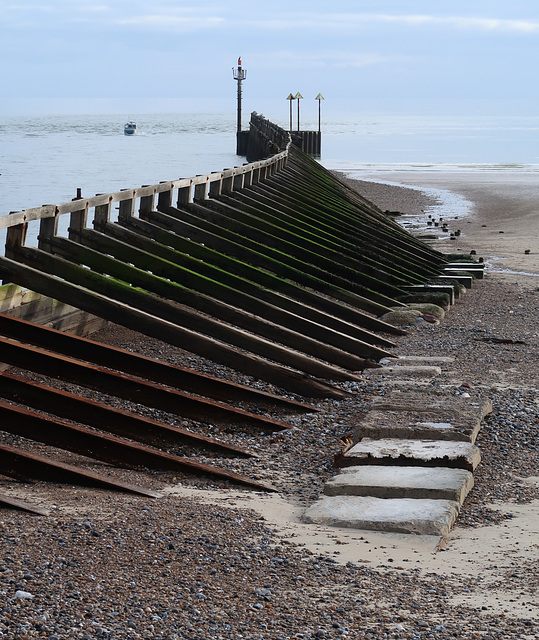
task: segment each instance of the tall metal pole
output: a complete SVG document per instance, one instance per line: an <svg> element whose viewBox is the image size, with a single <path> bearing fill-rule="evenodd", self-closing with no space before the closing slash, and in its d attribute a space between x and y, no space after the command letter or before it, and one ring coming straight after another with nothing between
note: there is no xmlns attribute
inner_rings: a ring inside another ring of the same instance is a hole
<svg viewBox="0 0 539 640"><path fill-rule="evenodd" d="M242 116L241 112L242 108L242 82L246 77L246 70L242 69L242 66L241 55L238 59L238 67L233 69L233 76L237 83L237 154L241 156L242 146L240 142L242 127Z"/></svg>
<svg viewBox="0 0 539 640"><path fill-rule="evenodd" d="M294 97L294 96L290 93L287 98L290 104L290 133L292 132L293 128L293 116L292 103L295 98Z"/></svg>
<svg viewBox="0 0 539 640"><path fill-rule="evenodd" d="M304 97L298 92L295 96L295 100L296 98L298 102L297 105L297 116L298 114L297 123L297 130L299 133L300 129L300 100Z"/></svg>
<svg viewBox="0 0 539 640"><path fill-rule="evenodd" d="M320 92L316 97L315 100L318 100L319 105L318 112L318 131L320 134L321 130L321 101L325 99L324 98Z"/></svg>

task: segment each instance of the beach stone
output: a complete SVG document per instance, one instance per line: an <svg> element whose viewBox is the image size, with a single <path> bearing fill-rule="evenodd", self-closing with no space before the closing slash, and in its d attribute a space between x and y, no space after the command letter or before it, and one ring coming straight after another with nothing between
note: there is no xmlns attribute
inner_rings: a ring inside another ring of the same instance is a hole
<svg viewBox="0 0 539 640"><path fill-rule="evenodd" d="M470 415L462 414L457 417L449 411L447 416L440 412L389 411L371 410L359 423L353 427L352 435L353 441L357 442L366 437L373 438L396 438L428 440L460 441L474 443L480 430L481 420L475 411ZM347 425L348 429L353 425Z"/></svg>
<svg viewBox="0 0 539 640"><path fill-rule="evenodd" d="M365 530L422 535L432 535L445 537L449 532L457 517L459 509L457 502L442 500L418 499L384 499L373 497L345 496L323 496L304 512L303 518L305 522L329 526L344 527Z"/></svg>
<svg viewBox="0 0 539 640"><path fill-rule="evenodd" d="M423 314L428 314L433 316L439 320L444 319L445 315L444 308L436 304L421 302L410 302L406 304L408 308L413 309L419 311ZM392 310L397 308L391 307Z"/></svg>
<svg viewBox="0 0 539 640"><path fill-rule="evenodd" d="M473 471L481 461L479 448L470 443L446 441L393 439L389 438L379 439L363 438L362 440L343 453L340 462L340 466L350 466L362 464L385 464L429 466L459 468Z"/></svg>
<svg viewBox="0 0 539 640"><path fill-rule="evenodd" d="M390 311L382 315L380 319L385 322L394 326L404 326L414 324L417 319L418 318L422 317L422 313L414 309L404 308L403 309Z"/></svg>
<svg viewBox="0 0 539 640"><path fill-rule="evenodd" d="M442 308L446 312L449 310L452 302L452 296L448 293L437 291L431 288L422 292L416 291L407 295L396 298L407 305L418 303L433 304Z"/></svg>
<svg viewBox="0 0 539 640"><path fill-rule="evenodd" d="M464 469L419 467L409 466L404 467L367 465L343 468L340 473L329 480L324 487L324 494L332 496L339 495L371 496L381 498L404 498L449 500L454 501L461 505L474 484L472 473Z"/></svg>

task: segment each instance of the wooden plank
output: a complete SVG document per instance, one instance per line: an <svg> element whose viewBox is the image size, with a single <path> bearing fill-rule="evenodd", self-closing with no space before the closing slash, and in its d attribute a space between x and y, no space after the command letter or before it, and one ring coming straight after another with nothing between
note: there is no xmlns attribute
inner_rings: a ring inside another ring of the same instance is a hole
<svg viewBox="0 0 539 640"><path fill-rule="evenodd" d="M183 305L173 304L155 295L102 275L36 249L21 248L17 254L22 261L74 283L111 298L118 300L143 311L157 315L161 318L190 329L198 331L222 341L285 365L293 367L311 375L338 381L357 379L355 375L348 371L315 359L306 355L265 339L224 324L212 318L202 315Z"/></svg>
<svg viewBox="0 0 539 640"><path fill-rule="evenodd" d="M221 455L244 457L256 457L256 455L244 449L217 439L202 435L191 430L168 424L100 403L94 400L22 378L6 372L0 372L0 396L23 405L83 424L146 444L170 446L185 443L196 448L217 452ZM275 430L279 430L278 424Z"/></svg>
<svg viewBox="0 0 539 640"><path fill-rule="evenodd" d="M239 350L165 320L84 288L43 273L41 271L0 256L0 275L22 286L30 287L46 295L53 295L88 312L141 332L248 374L254 377L307 397L318 397L343 398L351 395L335 386Z"/></svg>
<svg viewBox="0 0 539 640"><path fill-rule="evenodd" d="M150 254L92 231L86 231L81 239L85 247L59 237L53 241L54 253L71 261L84 264L94 270L103 271L108 275L199 311L263 337L346 369L359 370L374 366L359 356L379 359L392 356L390 352L334 331L272 305L243 292L204 277ZM245 287L249 288L250 283L245 281ZM98 250L88 248L87 244ZM114 260L110 255L120 258Z"/></svg>
<svg viewBox="0 0 539 640"><path fill-rule="evenodd" d="M157 492L123 482L113 480L109 477L86 469L82 469L41 456L6 445L0 445L0 466L4 475L17 478L34 478L72 484L81 484L100 487L100 488L113 489L141 495L148 497L160 497Z"/></svg>
<svg viewBox="0 0 539 640"><path fill-rule="evenodd" d="M385 347L395 347L393 342L362 327L369 326L385 332L389 325L359 311L354 312L355 323L347 322L338 317L342 313L347 311L342 304L319 295L267 271L214 250L202 244L161 229L155 225L139 219L125 222L127 229L112 223L99 230L109 236L129 245L129 252L134 247L175 264L181 264L185 254L189 256L191 263L200 265L200 261L247 281L248 291L241 284L241 290L281 311L331 330L372 345L376 344ZM81 241L89 246L97 247L86 234ZM235 281L230 280L232 287ZM126 260L125 256L120 258Z"/></svg>

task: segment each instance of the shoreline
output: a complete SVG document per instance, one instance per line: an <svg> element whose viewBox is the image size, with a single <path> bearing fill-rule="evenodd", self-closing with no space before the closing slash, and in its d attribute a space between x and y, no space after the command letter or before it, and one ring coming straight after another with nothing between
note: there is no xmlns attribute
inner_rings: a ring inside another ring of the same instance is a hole
<svg viewBox="0 0 539 640"><path fill-rule="evenodd" d="M445 544L433 537L406 536L309 525L300 522L301 512L320 495L324 482L335 473L332 464L345 424L361 415L374 395L385 393L384 383L366 377L353 400L318 403L322 412L291 419L291 432L270 436L232 432L209 425L200 427L212 434L257 451L258 459L217 461L230 468L274 484L279 493L266 495L172 472L122 471L102 464L92 465L120 478L162 492L158 500L46 483L14 485L13 494L34 502L56 505L48 519L7 511L0 519L0 540L4 550L0 586L6 604L0 606L0 631L8 638L52 637L177 640L237 639L266 640L301 638L449 638L530 639L537 638L539 567L539 479L537 471L539 352L537 321L539 282L536 277L488 272L450 311L439 326L421 323L396 340L398 355L450 355L456 358L451 372L436 379L432 387L457 393L464 382L472 395L492 397L495 410L482 426L477 443L484 457L475 474L475 483ZM465 232L458 242L443 239L433 245L446 252L458 250L507 257L507 264L535 269L536 254L524 255L524 241L530 238L530 223L512 223L506 234L496 233L523 210L534 211L532 202L521 202L509 213L505 209L519 194L509 188L501 201L485 186L459 185L447 179L445 188L452 187L475 204ZM420 191L360 181L360 193L382 208L413 214L435 204ZM117 346L129 345L148 356L164 350L178 364L201 367L205 364L185 353L139 335L112 328L94 336ZM525 344L495 345L480 339L493 335L518 339ZM14 597L17 588L35 596L27 600Z"/></svg>

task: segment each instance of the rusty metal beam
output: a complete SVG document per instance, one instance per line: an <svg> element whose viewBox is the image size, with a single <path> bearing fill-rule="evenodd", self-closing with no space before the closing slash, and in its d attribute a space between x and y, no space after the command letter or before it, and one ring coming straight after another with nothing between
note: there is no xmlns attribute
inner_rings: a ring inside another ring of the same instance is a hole
<svg viewBox="0 0 539 640"><path fill-rule="evenodd" d="M66 355L82 359L92 363L115 369L185 391L208 397L225 402L233 400L262 403L279 407L294 412L317 412L317 408L306 404L183 368L84 338L72 335L0 313L0 335L11 338Z"/></svg>
<svg viewBox="0 0 539 640"><path fill-rule="evenodd" d="M30 381L6 372L0 372L0 397L16 402L22 405L97 428L104 431L140 442L152 445L168 446L179 443L185 443L194 447L217 452L222 455L245 457L253 457L257 455L243 448L176 426L171 425L103 404L62 390L58 390L38 382Z"/></svg>
<svg viewBox="0 0 539 640"><path fill-rule="evenodd" d="M49 515L50 511L41 507L13 497L4 495L0 495L0 506L13 508L15 509L46 516Z"/></svg>
<svg viewBox="0 0 539 640"><path fill-rule="evenodd" d="M190 473L209 475L220 479L231 480L259 490L274 490L266 484L255 481L245 476L220 469L211 465L203 464L114 436L102 433L92 429L42 415L21 407L0 402L0 428L4 431L59 448L116 465L128 467L144 466L149 468L170 469Z"/></svg>
<svg viewBox="0 0 539 640"><path fill-rule="evenodd" d="M62 463L6 445L0 445L0 467L2 474L19 479L24 478L40 479L55 482L86 485L109 489L114 489L150 497L160 497L157 492L130 484L114 480L107 476L85 469L80 469L74 466Z"/></svg>
<svg viewBox="0 0 539 640"><path fill-rule="evenodd" d="M144 380L112 371L37 348L24 345L0 337L0 361L54 378L65 380L143 405L148 406L203 422L244 423L260 428L274 430L277 425L286 428L285 423L216 402L168 388L157 386Z"/></svg>

